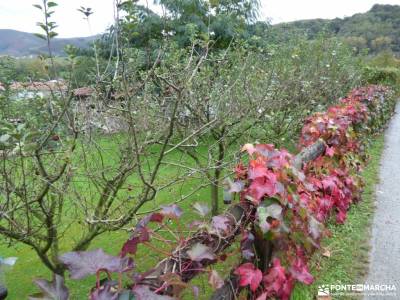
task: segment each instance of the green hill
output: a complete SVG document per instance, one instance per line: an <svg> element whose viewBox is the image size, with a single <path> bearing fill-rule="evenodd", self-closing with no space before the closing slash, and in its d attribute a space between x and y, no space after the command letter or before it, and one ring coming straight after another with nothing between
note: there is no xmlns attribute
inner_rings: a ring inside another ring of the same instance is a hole
<svg viewBox="0 0 400 300"><path fill-rule="evenodd" d="M356 14L350 17L329 20L325 19L317 19L296 21L288 23L281 23L270 27L268 33L270 39L277 41L282 41L295 34L305 35L311 39L322 33L342 38L355 47L359 49L369 48L370 53L376 53L386 49L400 54L400 5L380 5L376 4L368 12Z"/></svg>

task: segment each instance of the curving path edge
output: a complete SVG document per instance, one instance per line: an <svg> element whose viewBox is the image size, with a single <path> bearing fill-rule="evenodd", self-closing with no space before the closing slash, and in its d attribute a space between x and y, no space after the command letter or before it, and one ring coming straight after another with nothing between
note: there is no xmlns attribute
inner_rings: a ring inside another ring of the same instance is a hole
<svg viewBox="0 0 400 300"><path fill-rule="evenodd" d="M396 291L391 290L391 296L384 292L379 295L365 296L364 299L400 299L400 101L396 107L396 113L390 122L385 134L385 146L381 160L380 171L380 182L376 188L376 206L373 220L372 229L370 260L369 273L365 283L376 285L395 285Z"/></svg>

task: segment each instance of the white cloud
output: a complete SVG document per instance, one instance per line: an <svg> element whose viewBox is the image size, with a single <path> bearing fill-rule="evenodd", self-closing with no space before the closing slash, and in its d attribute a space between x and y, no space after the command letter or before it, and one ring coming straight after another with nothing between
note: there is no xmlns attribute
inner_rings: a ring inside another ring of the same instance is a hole
<svg viewBox="0 0 400 300"><path fill-rule="evenodd" d="M261 0L262 7L260 18L264 20L271 18L273 23L290 21L302 19L319 18L330 18L350 16L356 13L368 11L375 3L388 4L400 4L400 0L288 0ZM58 32L61 37L86 36L103 32L106 28L113 23L114 17L114 0L55 0L59 5L54 16L54 20L59 24ZM37 32L38 30L35 25L41 18L40 12L31 5L37 3L41 3L41 0L0 0L0 28L7 28L30 32ZM90 7L95 11L91 18L91 31L81 15L77 10L81 6ZM153 7L153 0L148 0L149 7ZM146 0L140 0L141 3L146 5Z"/></svg>

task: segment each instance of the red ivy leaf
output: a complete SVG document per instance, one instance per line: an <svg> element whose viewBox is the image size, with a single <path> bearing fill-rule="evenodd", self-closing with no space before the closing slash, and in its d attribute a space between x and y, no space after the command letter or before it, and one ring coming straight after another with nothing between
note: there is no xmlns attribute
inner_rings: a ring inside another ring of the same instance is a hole
<svg viewBox="0 0 400 300"><path fill-rule="evenodd" d="M289 270L295 279L308 285L312 283L314 280L313 276L309 273L309 270L304 260L305 259L300 256L298 256L295 260L292 266Z"/></svg>
<svg viewBox="0 0 400 300"><path fill-rule="evenodd" d="M260 199L266 195L270 197L271 197L277 194L277 190L276 186L277 182L276 176L275 174L271 172L267 177L262 178L258 178L252 181L250 187L249 185L248 194L258 202L260 201Z"/></svg>
<svg viewBox="0 0 400 300"><path fill-rule="evenodd" d="M272 172L268 170L265 160L261 157L258 157L258 158L249 162L248 178L251 179L255 179L261 177L265 177L267 176Z"/></svg>
<svg viewBox="0 0 400 300"><path fill-rule="evenodd" d="M333 147L326 147L326 149L325 154L330 157L333 157L335 153L335 151Z"/></svg>
<svg viewBox="0 0 400 300"><path fill-rule="evenodd" d="M279 259L275 258L273 261L273 265L268 271L267 275L264 276L263 280L266 287L267 292L268 296L275 295L279 297L279 299L285 300L289 299L294 285L293 280L290 275L286 275L285 268L281 266Z"/></svg>
<svg viewBox="0 0 400 300"><path fill-rule="evenodd" d="M152 213L150 217L150 222L152 222L161 223L164 217L165 216L160 213Z"/></svg>
<svg viewBox="0 0 400 300"><path fill-rule="evenodd" d="M235 167L235 172L237 179L242 179L246 178L247 170L241 162Z"/></svg>
<svg viewBox="0 0 400 300"><path fill-rule="evenodd" d="M131 238L125 242L121 250L120 255L121 257L125 257L128 254L132 254L132 255L136 254L137 249L137 245L141 243L146 242L150 240L150 234L146 227L141 227L136 229Z"/></svg>
<svg viewBox="0 0 400 300"><path fill-rule="evenodd" d="M256 290L260 284L262 279L262 272L251 263L245 263L240 266L236 269L234 273L240 277L239 285L241 286L245 286L249 285L252 292L256 291Z"/></svg>

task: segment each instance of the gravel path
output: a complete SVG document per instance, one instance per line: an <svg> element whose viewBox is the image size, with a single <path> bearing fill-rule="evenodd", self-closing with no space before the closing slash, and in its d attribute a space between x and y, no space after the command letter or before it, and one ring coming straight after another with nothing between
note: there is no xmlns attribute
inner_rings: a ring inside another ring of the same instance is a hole
<svg viewBox="0 0 400 300"><path fill-rule="evenodd" d="M400 103L398 103L395 114L390 123L385 136L385 147L381 161L380 174L380 183L376 189L376 208L373 222L371 243L372 247L370 255L370 265L369 274L365 284L375 284L395 285L396 291L391 291L392 296L377 295L364 297L364 299L400 299Z"/></svg>

